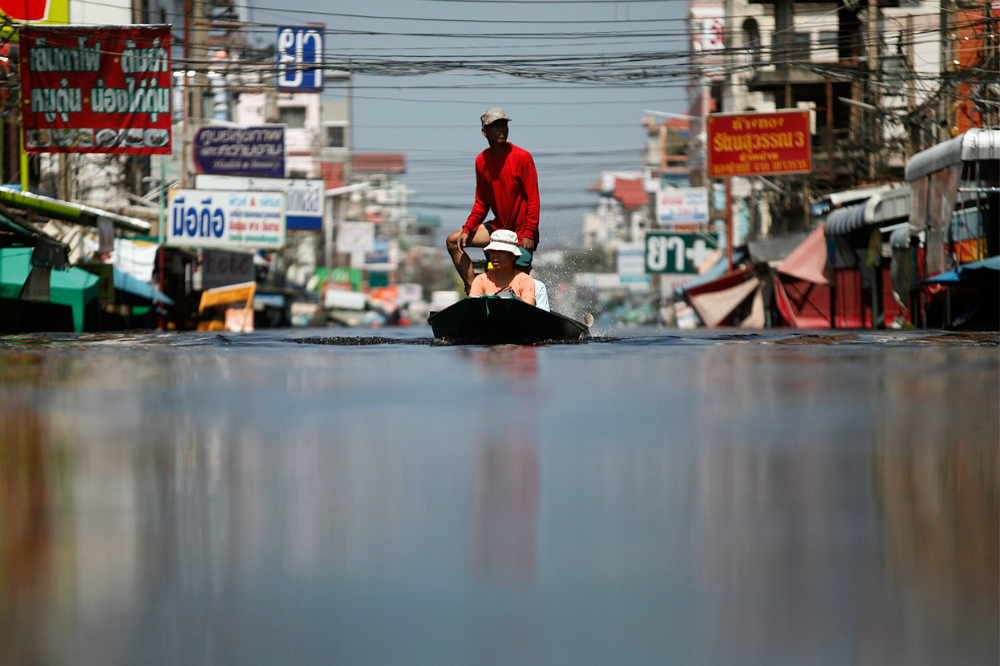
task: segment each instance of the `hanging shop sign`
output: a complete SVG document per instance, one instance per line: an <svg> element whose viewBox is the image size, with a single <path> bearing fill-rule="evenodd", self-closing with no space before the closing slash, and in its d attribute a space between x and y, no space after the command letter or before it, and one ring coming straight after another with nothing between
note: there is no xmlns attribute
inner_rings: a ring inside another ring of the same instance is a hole
<svg viewBox="0 0 1000 666"><path fill-rule="evenodd" d="M810 111L795 110L770 113L732 114L711 114L708 119L708 154L709 176L715 178L735 176L770 175L785 175L811 172L811 160Z"/></svg>
<svg viewBox="0 0 1000 666"><path fill-rule="evenodd" d="M288 230L322 230L323 207L325 188L324 180L318 179L285 179L238 177L202 174L196 176L196 188L203 189L253 191L282 191L286 193L286 224Z"/></svg>
<svg viewBox="0 0 1000 666"><path fill-rule="evenodd" d="M25 150L30 153L170 154L171 150L171 103L170 26L78 26L38 27L30 26L21 30L20 66L22 91L22 110Z"/></svg>
<svg viewBox="0 0 1000 666"><path fill-rule="evenodd" d="M323 90L323 28L309 27L279 27L277 35L277 65L278 69L277 88L281 90L299 92L318 92Z"/></svg>
<svg viewBox="0 0 1000 666"><path fill-rule="evenodd" d="M336 243L337 251L341 253L362 253L375 251L375 224L370 222L340 222L338 226Z"/></svg>
<svg viewBox="0 0 1000 666"><path fill-rule="evenodd" d="M189 247L216 247L277 249L283 247L285 242L285 196L283 192L243 192L204 190L182 190L176 191L170 202L167 223L167 245Z"/></svg>
<svg viewBox="0 0 1000 666"><path fill-rule="evenodd" d="M699 187L697 188L671 188L662 190L657 194L656 203L657 220L660 226L668 226L680 223L707 223L709 219L708 193L707 188Z"/></svg>
<svg viewBox="0 0 1000 666"><path fill-rule="evenodd" d="M251 127L217 127L211 126L199 128L195 134L193 150L195 166L199 173L280 178L285 177L285 128L282 124Z"/></svg>
<svg viewBox="0 0 1000 666"><path fill-rule="evenodd" d="M718 247L718 242L712 236L704 234L677 234L666 232L648 231L645 240L645 263L646 273L697 274Z"/></svg>
<svg viewBox="0 0 1000 666"><path fill-rule="evenodd" d="M252 253L215 249L200 249L198 253L198 258L194 275L195 288L202 290L255 281L254 257Z"/></svg>

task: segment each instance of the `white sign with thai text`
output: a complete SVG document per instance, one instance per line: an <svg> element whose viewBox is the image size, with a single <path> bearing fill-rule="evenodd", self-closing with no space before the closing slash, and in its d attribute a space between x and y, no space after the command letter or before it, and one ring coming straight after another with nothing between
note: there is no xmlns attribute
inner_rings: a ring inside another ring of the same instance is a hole
<svg viewBox="0 0 1000 666"><path fill-rule="evenodd" d="M207 190L178 190L171 198L167 222L167 245L187 247L237 247L271 249L282 248L285 243L285 194L281 192L242 192Z"/></svg>

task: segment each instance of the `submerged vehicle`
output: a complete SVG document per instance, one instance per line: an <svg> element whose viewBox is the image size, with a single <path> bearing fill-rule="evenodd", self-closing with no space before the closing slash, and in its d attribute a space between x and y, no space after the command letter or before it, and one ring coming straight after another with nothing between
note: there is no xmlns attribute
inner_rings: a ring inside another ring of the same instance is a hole
<svg viewBox="0 0 1000 666"><path fill-rule="evenodd" d="M462 344L534 344L552 341L571 341L589 336L589 325L560 314L546 311L517 299L489 296L473 298L466 298L430 315L428 319L436 339Z"/></svg>

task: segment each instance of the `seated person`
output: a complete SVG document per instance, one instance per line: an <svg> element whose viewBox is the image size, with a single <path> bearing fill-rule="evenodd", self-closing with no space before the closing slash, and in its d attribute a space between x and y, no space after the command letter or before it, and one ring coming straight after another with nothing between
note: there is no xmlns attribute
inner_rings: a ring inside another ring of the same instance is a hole
<svg viewBox="0 0 1000 666"><path fill-rule="evenodd" d="M535 288L535 294L536 306L548 312L550 308L545 285L536 278L532 278ZM530 275L532 266L532 253L523 247L521 249L521 257L515 261L515 269L522 271L526 274Z"/></svg>
<svg viewBox="0 0 1000 666"><path fill-rule="evenodd" d="M528 275L515 269L514 262L522 255L515 231L501 229L493 232L490 237L491 242L483 249L492 264L492 269L477 276L473 282L469 293L469 297L503 295L507 292L531 305L536 305L534 280Z"/></svg>

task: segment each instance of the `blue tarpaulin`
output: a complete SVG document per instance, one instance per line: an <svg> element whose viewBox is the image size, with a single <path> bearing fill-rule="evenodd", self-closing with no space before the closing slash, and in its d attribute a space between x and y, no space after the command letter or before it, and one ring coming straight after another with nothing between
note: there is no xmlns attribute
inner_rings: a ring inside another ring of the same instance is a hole
<svg viewBox="0 0 1000 666"><path fill-rule="evenodd" d="M977 278L982 271L1000 271L1000 255L982 260L962 265L955 269L928 278L925 282L932 283L956 283L969 281Z"/></svg>
<svg viewBox="0 0 1000 666"><path fill-rule="evenodd" d="M152 301L157 301L172 306L176 303L172 299L150 285L115 267L113 272L114 288L132 295L137 296Z"/></svg>

